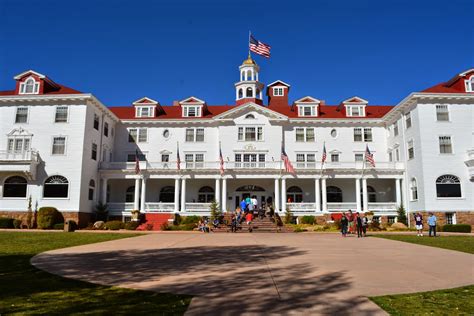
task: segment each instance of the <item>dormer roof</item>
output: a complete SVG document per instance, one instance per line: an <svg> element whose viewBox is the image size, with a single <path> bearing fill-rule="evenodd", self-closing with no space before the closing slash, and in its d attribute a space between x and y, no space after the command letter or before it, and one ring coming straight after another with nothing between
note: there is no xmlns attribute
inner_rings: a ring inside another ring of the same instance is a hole
<svg viewBox="0 0 474 316"><path fill-rule="evenodd" d="M343 101L342 100L342 104L368 104L368 100L366 100L362 98L357 96L354 96L350 98Z"/></svg>
<svg viewBox="0 0 474 316"><path fill-rule="evenodd" d="M187 105L185 104L194 105L204 105L205 103L206 102L196 97L192 96L178 102L180 103L178 104L183 105Z"/></svg>
<svg viewBox="0 0 474 316"><path fill-rule="evenodd" d="M321 100L314 98L310 96L306 96L304 97L299 99L293 102L296 104L305 103L321 103Z"/></svg>
<svg viewBox="0 0 474 316"><path fill-rule="evenodd" d="M148 106L158 105L159 103L159 102L153 99L147 97L143 97L143 98L137 100L133 102L134 107L135 106L140 105L150 105Z"/></svg>
<svg viewBox="0 0 474 316"><path fill-rule="evenodd" d="M427 93L472 93L471 91L467 90L466 81L474 76L474 68L471 68L456 75L447 82L440 83L431 87L421 91Z"/></svg>

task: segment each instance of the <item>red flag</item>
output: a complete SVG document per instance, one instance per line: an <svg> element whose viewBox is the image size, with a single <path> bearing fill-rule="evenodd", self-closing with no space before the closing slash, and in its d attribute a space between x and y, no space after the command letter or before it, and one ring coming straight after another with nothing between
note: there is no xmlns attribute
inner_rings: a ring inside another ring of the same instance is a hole
<svg viewBox="0 0 474 316"><path fill-rule="evenodd" d="M326 160L327 156L326 150L325 143L323 143L323 147L322 160L322 164L324 164Z"/></svg>
<svg viewBox="0 0 474 316"><path fill-rule="evenodd" d="M221 147L219 147L219 153L220 167L220 171L221 177L224 173L224 161L221 149Z"/></svg>
<svg viewBox="0 0 474 316"><path fill-rule="evenodd" d="M136 150L135 157L135 173L138 174L140 173L140 162L139 157L138 150Z"/></svg>
<svg viewBox="0 0 474 316"><path fill-rule="evenodd" d="M281 158L284 163L285 169L285 171L294 175L295 174L295 170L284 149L283 145L282 144L282 149Z"/></svg>
<svg viewBox="0 0 474 316"><path fill-rule="evenodd" d="M365 160L367 162L374 168L375 168L375 163L373 155L370 151L368 147L368 145L366 145Z"/></svg>
<svg viewBox="0 0 474 316"><path fill-rule="evenodd" d="M181 163L179 151L179 143L177 143L177 169L179 170L181 169L180 166Z"/></svg>

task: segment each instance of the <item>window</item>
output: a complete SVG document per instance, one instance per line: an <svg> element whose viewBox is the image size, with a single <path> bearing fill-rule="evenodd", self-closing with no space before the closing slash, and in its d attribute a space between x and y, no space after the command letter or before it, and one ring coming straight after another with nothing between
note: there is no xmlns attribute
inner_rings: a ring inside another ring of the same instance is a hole
<svg viewBox="0 0 474 316"><path fill-rule="evenodd" d="M298 115L301 116L316 116L316 107L313 105L299 105L298 108Z"/></svg>
<svg viewBox="0 0 474 316"><path fill-rule="evenodd" d="M408 153L408 159L413 159L415 157L414 150L414 144L413 140L409 140L411 141L408 141L407 147Z"/></svg>
<svg viewBox="0 0 474 316"><path fill-rule="evenodd" d="M192 153L188 154L185 154L185 156L186 168L190 169L195 168L203 168L204 166L204 154L196 153Z"/></svg>
<svg viewBox="0 0 474 316"><path fill-rule="evenodd" d="M276 96L283 96L284 94L284 88L282 87L274 87L273 90L273 95Z"/></svg>
<svg viewBox="0 0 474 316"><path fill-rule="evenodd" d="M96 160L97 160L97 144L93 143L92 144L91 155L91 159Z"/></svg>
<svg viewBox="0 0 474 316"><path fill-rule="evenodd" d="M337 162L335 163L339 162L339 153L334 153L332 154L331 155L331 162Z"/></svg>
<svg viewBox="0 0 474 316"><path fill-rule="evenodd" d="M315 154L313 153L297 153L296 156L296 167L299 168L315 168Z"/></svg>
<svg viewBox="0 0 474 316"><path fill-rule="evenodd" d="M446 224L451 225L456 224L455 214L453 213L445 213L446 220Z"/></svg>
<svg viewBox="0 0 474 316"><path fill-rule="evenodd" d="M186 134L185 138L186 142L203 142L204 140L204 128L190 128L186 129Z"/></svg>
<svg viewBox="0 0 474 316"><path fill-rule="evenodd" d="M461 186L459 178L453 175L443 175L439 177L438 177L436 181L436 185L437 195L438 198L454 198L461 197Z"/></svg>
<svg viewBox="0 0 474 316"><path fill-rule="evenodd" d="M336 129L332 129L330 133L330 134L332 138L336 138L337 136L337 130Z"/></svg>
<svg viewBox="0 0 474 316"><path fill-rule="evenodd" d="M440 154L452 154L452 149L451 136L439 136L439 146Z"/></svg>
<svg viewBox="0 0 474 316"><path fill-rule="evenodd" d="M7 152L10 153L22 153L30 150L30 146L31 140L30 136L26 137L14 137L8 138L7 148Z"/></svg>
<svg viewBox="0 0 474 316"><path fill-rule="evenodd" d="M297 128L295 129L296 135L296 142L314 142L315 140L314 128Z"/></svg>
<svg viewBox="0 0 474 316"><path fill-rule="evenodd" d="M162 154L161 157L161 161L164 162L169 162L169 154Z"/></svg>
<svg viewBox="0 0 474 316"><path fill-rule="evenodd" d="M393 152L391 151L390 150L388 154L389 156L389 162L393 162Z"/></svg>
<svg viewBox="0 0 474 316"><path fill-rule="evenodd" d="M359 117L364 116L364 106L347 106L346 109L346 115L350 117Z"/></svg>
<svg viewBox="0 0 474 316"><path fill-rule="evenodd" d="M396 161L399 162L400 160L400 152L398 148L395 150L396 156Z"/></svg>
<svg viewBox="0 0 474 316"><path fill-rule="evenodd" d="M377 193L373 186L368 185L367 188L368 201L369 203L373 203L377 202ZM362 199L363 201L363 196Z"/></svg>
<svg viewBox="0 0 474 316"><path fill-rule="evenodd" d="M26 107L18 107L16 112L15 123L27 123L28 119L28 108Z"/></svg>
<svg viewBox="0 0 474 316"><path fill-rule="evenodd" d="M262 168L265 167L266 156L265 154L247 153L245 154L235 154L235 167L238 168L253 168L258 167Z"/></svg>
<svg viewBox="0 0 474 316"><path fill-rule="evenodd" d="M243 90L240 88L238 91L238 99L242 99L243 97Z"/></svg>
<svg viewBox="0 0 474 316"><path fill-rule="evenodd" d="M392 224L396 222L396 217L394 216L388 216L387 218L388 224Z"/></svg>
<svg viewBox="0 0 474 316"><path fill-rule="evenodd" d="M393 127L394 135L395 137L399 135L398 122L399 121L395 122Z"/></svg>
<svg viewBox="0 0 474 316"><path fill-rule="evenodd" d="M147 129L145 128L131 128L133 129L129 129L129 134L128 141L131 142L136 142L140 143L143 142L147 142Z"/></svg>
<svg viewBox="0 0 474 316"><path fill-rule="evenodd" d="M412 178L410 182L411 200L411 201L415 201L418 200L417 182L415 178Z"/></svg>
<svg viewBox="0 0 474 316"><path fill-rule="evenodd" d="M186 117L200 117L201 115L201 106L183 106L183 116Z"/></svg>
<svg viewBox="0 0 474 316"><path fill-rule="evenodd" d="M338 187L334 186L328 186L326 191L327 201L327 202L332 203L341 203L343 200L342 190Z"/></svg>
<svg viewBox="0 0 474 316"><path fill-rule="evenodd" d="M39 91L39 83L35 81L36 80L30 77L24 82L20 84L20 94L37 94Z"/></svg>
<svg viewBox="0 0 474 316"><path fill-rule="evenodd" d="M107 122L105 122L104 125L104 129L103 133L104 131L104 136L108 137L109 131L109 126Z"/></svg>
<svg viewBox="0 0 474 316"><path fill-rule="evenodd" d="M363 141L362 130L361 128L354 128L354 141L357 142L361 142Z"/></svg>
<svg viewBox="0 0 474 316"><path fill-rule="evenodd" d="M94 201L94 196L95 182L92 178L89 183L88 198L88 199L92 201L93 199Z"/></svg>
<svg viewBox="0 0 474 316"><path fill-rule="evenodd" d="M68 196L68 188L69 186L68 181L65 177L58 175L56 176L52 176L46 179L43 190L43 197L46 198L67 198Z"/></svg>
<svg viewBox="0 0 474 316"><path fill-rule="evenodd" d="M358 153L356 153L355 156L355 161L358 162L363 162L364 160L364 154Z"/></svg>
<svg viewBox="0 0 474 316"><path fill-rule="evenodd" d="M174 187L172 186L165 186L160 190L159 201L165 203L170 203L174 202Z"/></svg>
<svg viewBox="0 0 474 316"><path fill-rule="evenodd" d="M20 176L13 176L8 178L7 178L4 183L3 190L3 197L14 198L26 198L27 196L27 180L24 178Z"/></svg>
<svg viewBox="0 0 474 316"><path fill-rule="evenodd" d="M201 187L198 192L198 202L201 203L209 203L213 201L215 197L214 190L214 189L208 186L203 186L205 187Z"/></svg>
<svg viewBox="0 0 474 316"><path fill-rule="evenodd" d="M367 142L372 142L372 129L370 128L364 128L364 141Z"/></svg>
<svg viewBox="0 0 474 316"><path fill-rule="evenodd" d="M138 106L140 107L136 107L136 117L153 117L153 111L154 107L148 106Z"/></svg>
<svg viewBox="0 0 474 316"><path fill-rule="evenodd" d="M470 79L465 81L466 85L466 92L474 92L474 76L470 76L472 77Z"/></svg>
<svg viewBox="0 0 474 316"><path fill-rule="evenodd" d="M129 153L131 154L127 154L127 162L135 162L136 160L136 154L134 153ZM138 160L141 161L146 161L146 154L142 153L138 153Z"/></svg>
<svg viewBox="0 0 474 316"><path fill-rule="evenodd" d="M127 188L125 195L125 202L128 203L133 203L134 201L134 197L135 197L134 193L135 189L135 186L131 186Z"/></svg>
<svg viewBox="0 0 474 316"><path fill-rule="evenodd" d="M245 119L255 119L255 116L252 114L247 114L245 117Z"/></svg>
<svg viewBox="0 0 474 316"><path fill-rule="evenodd" d="M99 116L96 114L94 114L93 128L97 130L99 130Z"/></svg>
<svg viewBox="0 0 474 316"><path fill-rule="evenodd" d="M170 134L170 131L167 129L165 129L162 134L165 139L169 138Z"/></svg>
<svg viewBox="0 0 474 316"><path fill-rule="evenodd" d="M253 89L249 87L246 89L246 97L253 97Z"/></svg>
<svg viewBox="0 0 474 316"><path fill-rule="evenodd" d="M299 203L303 202L303 192L301 188L297 186L292 186L287 189L287 195L286 197L288 202L293 203Z"/></svg>
<svg viewBox="0 0 474 316"><path fill-rule="evenodd" d="M263 141L263 127L238 127L238 140L241 141Z"/></svg>
<svg viewBox="0 0 474 316"><path fill-rule="evenodd" d="M449 121L449 115L448 106L446 105L436 105L436 111L437 121Z"/></svg>
<svg viewBox="0 0 474 316"><path fill-rule="evenodd" d="M411 116L411 112L410 112L406 114L405 117L406 128L408 129L409 128L412 126Z"/></svg>
<svg viewBox="0 0 474 316"><path fill-rule="evenodd" d="M68 118L68 107L66 106L58 106L57 108L56 106L55 121L56 123L60 123L67 122Z"/></svg>
<svg viewBox="0 0 474 316"><path fill-rule="evenodd" d="M66 144L66 137L62 136L57 136L59 137L53 137L52 154L53 155L63 155L65 154Z"/></svg>

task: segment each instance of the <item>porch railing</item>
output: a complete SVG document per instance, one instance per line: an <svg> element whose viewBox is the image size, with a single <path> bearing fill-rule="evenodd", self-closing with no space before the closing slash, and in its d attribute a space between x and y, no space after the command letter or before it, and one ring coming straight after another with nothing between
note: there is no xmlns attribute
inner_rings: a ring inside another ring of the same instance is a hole
<svg viewBox="0 0 474 316"><path fill-rule="evenodd" d="M329 202L328 201L327 206L328 211L345 211L352 210L354 211L357 207L357 203L355 202L339 202L337 203L333 202Z"/></svg>
<svg viewBox="0 0 474 316"><path fill-rule="evenodd" d="M316 212L316 203L286 203L287 207L289 208L291 212L298 214L303 213L312 213Z"/></svg>
<svg viewBox="0 0 474 316"><path fill-rule="evenodd" d="M12 151L0 150L0 161L20 161L37 162L39 159L38 152L34 150L18 151Z"/></svg>
<svg viewBox="0 0 474 316"><path fill-rule="evenodd" d="M376 202L370 203L369 201L368 206L369 211L395 211L397 210L397 206L396 202Z"/></svg>
<svg viewBox="0 0 474 316"><path fill-rule="evenodd" d="M109 214L114 215L122 215L123 212L131 212L133 209L134 203L124 202L114 202L112 203L107 203L107 207Z"/></svg>
<svg viewBox="0 0 474 316"><path fill-rule="evenodd" d="M206 213L210 212L210 207L211 203L186 203L185 206L185 212L190 213Z"/></svg>
<svg viewBox="0 0 474 316"><path fill-rule="evenodd" d="M146 202L145 205L145 211L151 213L159 213L161 212L166 213L170 213L174 212L175 203L152 202L151 202Z"/></svg>

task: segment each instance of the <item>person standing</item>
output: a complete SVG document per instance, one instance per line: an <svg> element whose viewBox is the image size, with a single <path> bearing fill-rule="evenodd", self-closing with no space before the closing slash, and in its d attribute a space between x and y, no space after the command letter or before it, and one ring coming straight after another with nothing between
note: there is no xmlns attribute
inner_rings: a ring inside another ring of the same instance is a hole
<svg viewBox="0 0 474 316"><path fill-rule="evenodd" d="M348 225L348 218L347 218L345 213L343 211L341 219L341 233L343 237L346 237L347 233Z"/></svg>
<svg viewBox="0 0 474 316"><path fill-rule="evenodd" d="M348 233L350 234L354 232L353 230L354 222L354 218L353 214L351 210L349 210L349 213L347 217L348 221Z"/></svg>
<svg viewBox="0 0 474 316"><path fill-rule="evenodd" d="M362 221L362 217L358 215L360 214L357 211L355 218L357 233L358 238L363 237Z"/></svg>
<svg viewBox="0 0 474 316"><path fill-rule="evenodd" d="M423 231L422 233L423 227L423 218L420 212L414 213L415 225L417 232L417 236L423 236Z"/></svg>
<svg viewBox="0 0 474 316"><path fill-rule="evenodd" d="M436 227L437 219L435 215L431 212L429 214L430 216L428 217L429 233L429 237L431 237L433 231L433 237L436 237Z"/></svg>
<svg viewBox="0 0 474 316"><path fill-rule="evenodd" d="M246 216L246 220L248 227L249 232L252 232L252 226L251 226L252 224L253 216L252 212L248 212Z"/></svg>
<svg viewBox="0 0 474 316"><path fill-rule="evenodd" d="M366 237L366 233L368 224L368 220L366 216L364 215L366 214L362 214L362 229L363 237Z"/></svg>

